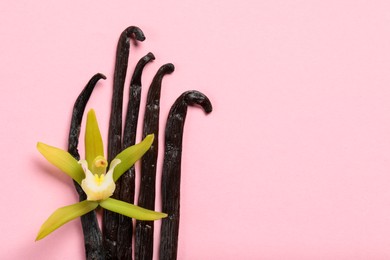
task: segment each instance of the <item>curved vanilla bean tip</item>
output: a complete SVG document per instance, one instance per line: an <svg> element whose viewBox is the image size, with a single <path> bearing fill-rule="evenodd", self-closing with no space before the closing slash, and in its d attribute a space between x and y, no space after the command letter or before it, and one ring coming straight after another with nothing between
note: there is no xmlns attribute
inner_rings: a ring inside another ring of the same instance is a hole
<svg viewBox="0 0 390 260"><path fill-rule="evenodd" d="M169 63L162 65L156 73L156 74L153 79L148 92L147 103L146 105L150 110L151 106L158 105L158 109L159 107L160 98L161 90L161 86L162 80L165 75L173 73L175 69L174 65L172 63ZM146 123L144 119L144 126L143 137L144 137L149 134L154 133L152 132L147 132L148 129L145 129L145 127ZM155 133L155 134L157 138L158 133ZM147 117L146 113L144 117ZM157 142L155 138L155 143Z"/></svg>
<svg viewBox="0 0 390 260"><path fill-rule="evenodd" d="M142 31L139 27L134 26L130 26L123 31L126 33L127 37L131 37L132 34L134 34L136 39L139 41L144 41L145 39L144 33Z"/></svg>
<svg viewBox="0 0 390 260"><path fill-rule="evenodd" d="M171 74L175 69L174 65L171 63L167 63L160 67L161 72L165 75L166 74Z"/></svg>
<svg viewBox="0 0 390 260"><path fill-rule="evenodd" d="M141 78L143 70L146 65L147 64L152 61L155 60L155 57L153 53L149 52L149 53L140 59L137 64L134 71L130 84L130 91L133 87L131 86L141 86Z"/></svg>
<svg viewBox="0 0 390 260"><path fill-rule="evenodd" d="M177 252L180 216L180 190L181 168L182 144L183 132L187 111L188 105L198 105L202 107L206 113L212 112L212 106L210 100L202 93L198 91L187 91L180 96L171 107L168 118L165 131L165 148L161 183L162 205L162 212L167 213L168 217L162 220L160 246L160 260L173 260L177 259Z"/></svg>
<svg viewBox="0 0 390 260"><path fill-rule="evenodd" d="M156 94L154 90L159 87L161 87L161 83L164 76L173 72L174 72L175 68L173 64L172 63L169 63L162 65L156 73L151 84L149 92L152 94Z"/></svg>
<svg viewBox="0 0 390 260"><path fill-rule="evenodd" d="M202 107L205 112L208 113L212 112L212 105L210 101L207 96L200 92L195 90L191 90L193 91L188 91L182 94L182 97L184 97L184 102L188 105L194 105L196 104Z"/></svg>
<svg viewBox="0 0 390 260"><path fill-rule="evenodd" d="M77 149L79 141L79 137L82 119L85 109L87 103L97 83L101 79L106 79L105 75L98 73L93 76L79 95L74 105L72 114L71 123L68 140L68 150L71 155L78 160L80 157ZM95 211L92 211L82 216L81 215L81 220L84 237L84 242L86 257L89 260L105 260L102 242L102 236L98 224ZM80 201L86 200L86 195L78 183L74 181L75 188L79 196Z"/></svg>
<svg viewBox="0 0 390 260"><path fill-rule="evenodd" d="M101 79L106 79L106 76L100 73L97 73L91 78L78 97L75 102L72 113L71 123L68 140L68 150L71 155L77 159L80 159L79 154L77 149L80 131L81 123L84 111L87 103L97 83Z"/></svg>

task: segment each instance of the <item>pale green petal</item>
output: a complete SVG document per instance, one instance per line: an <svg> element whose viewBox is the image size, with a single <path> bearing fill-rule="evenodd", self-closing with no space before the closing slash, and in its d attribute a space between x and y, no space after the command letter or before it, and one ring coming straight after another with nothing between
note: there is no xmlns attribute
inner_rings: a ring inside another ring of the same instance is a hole
<svg viewBox="0 0 390 260"><path fill-rule="evenodd" d="M138 160L147 152L152 144L154 139L154 135L152 134L147 136L146 136L143 141L135 145L131 146L124 150L115 157L115 159L120 159L121 163L115 168L114 173L114 181L117 181L122 174L126 171Z"/></svg>
<svg viewBox="0 0 390 260"><path fill-rule="evenodd" d="M80 184L82 180L85 176L84 172L82 168L78 163L78 161L67 152L61 149L42 143L38 142L37 147L38 150L47 160Z"/></svg>
<svg viewBox="0 0 390 260"><path fill-rule="evenodd" d="M124 215L128 217L133 218L140 220L146 220L150 221L152 220L156 220L167 217L167 214L150 210L131 204L118 200L111 198L109 198L105 200L100 202L100 206L108 210Z"/></svg>
<svg viewBox="0 0 390 260"><path fill-rule="evenodd" d="M96 112L92 109L88 112L87 117L86 127L85 138L85 157L87 161L89 166L91 167L93 163L95 158L98 156L103 156L104 158L104 151L102 139L98 124L95 113Z"/></svg>
<svg viewBox="0 0 390 260"><path fill-rule="evenodd" d="M91 211L95 209L99 205L98 202L92 201L83 201L78 203L63 207L56 210L45 222L41 227L36 238L36 242L37 241L45 237L58 228L70 221Z"/></svg>

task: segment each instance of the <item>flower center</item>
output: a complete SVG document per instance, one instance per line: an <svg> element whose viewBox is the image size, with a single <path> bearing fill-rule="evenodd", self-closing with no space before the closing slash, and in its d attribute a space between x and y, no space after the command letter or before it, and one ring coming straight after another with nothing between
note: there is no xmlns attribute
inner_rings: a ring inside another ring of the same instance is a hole
<svg viewBox="0 0 390 260"><path fill-rule="evenodd" d="M81 160L79 161L85 173L85 179L82 179L81 186L87 196L87 200L94 201L99 201L104 200L110 197L113 193L115 189L115 183L113 179L113 174L115 167L122 161L119 159L115 159L111 162L109 170L105 173L107 166L107 162L105 158L101 156L96 157L91 166L91 169L88 168L88 164L86 160Z"/></svg>

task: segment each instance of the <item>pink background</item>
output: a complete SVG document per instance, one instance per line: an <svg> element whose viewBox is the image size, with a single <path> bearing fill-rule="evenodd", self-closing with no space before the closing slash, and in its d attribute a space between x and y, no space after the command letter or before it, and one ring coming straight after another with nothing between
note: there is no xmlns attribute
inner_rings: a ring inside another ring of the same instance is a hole
<svg viewBox="0 0 390 260"><path fill-rule="evenodd" d="M207 117L199 108L189 108L185 131L184 141L179 259L390 259L390 1L307 1L303 0L237 1L198 0L194 1L48 1L22 1L0 1L0 122L2 175L1 180L0 259L84 259L80 221L73 221L39 242L34 242L39 227L56 208L76 202L77 198L70 179L45 161L35 148L37 140L65 149L72 106L78 94L92 75L98 72L104 73L109 79L100 82L88 106L95 108L106 141L116 43L121 31L130 25L138 25L145 33L147 40L136 47L132 46L130 72L138 59L151 50L158 59L146 68L143 80L144 94L156 70L164 63L173 62L177 70L164 79L161 106L161 130L169 109L176 97L186 90L197 89L209 96L214 106L214 112Z"/></svg>

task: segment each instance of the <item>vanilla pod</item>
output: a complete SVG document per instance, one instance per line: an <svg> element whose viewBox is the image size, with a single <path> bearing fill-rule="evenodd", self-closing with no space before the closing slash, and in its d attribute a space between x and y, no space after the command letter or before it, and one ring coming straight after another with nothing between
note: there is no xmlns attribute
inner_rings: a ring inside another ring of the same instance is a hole
<svg viewBox="0 0 390 260"><path fill-rule="evenodd" d="M171 74L174 70L174 64L169 63L160 67L152 81L148 92L143 123L143 138L150 134L154 134L154 140L149 150L145 153L141 159L141 177L138 202L138 206L152 210L154 210L155 202L155 189L156 169L158 152L159 130L159 118L160 104L161 88L163 77L167 74ZM135 260L152 260L153 256L153 243L154 221L144 221L136 220L135 245Z"/></svg>
<svg viewBox="0 0 390 260"><path fill-rule="evenodd" d="M175 102L171 108L168 117L165 132L165 147L162 174L161 193L162 191L162 211L168 214L167 218L162 219L160 239L160 260L173 260L177 259L177 253L180 213L180 190L181 168L182 142L183 134L183 130L187 112L188 105L200 105L206 113L210 113L212 109L211 103L205 95L198 91L187 91L180 96Z"/></svg>
<svg viewBox="0 0 390 260"><path fill-rule="evenodd" d="M142 86L141 81L142 73L145 66L150 62L155 59L153 53L149 53L140 59L136 66L130 82L129 95L129 99L127 107L123 137L123 150L135 144L140 103ZM132 245L133 223L131 218L119 214L119 227L117 236L119 243L117 251L118 253L118 259L132 259ZM119 196L120 201L125 201L134 205L135 185L135 169L134 164L127 172L123 174L119 180L121 189Z"/></svg>
<svg viewBox="0 0 390 260"><path fill-rule="evenodd" d="M122 151L122 119L123 97L124 84L128 65L128 60L130 49L130 40L134 33L136 40L141 41L145 39L143 32L137 27L131 26L123 31L119 39L117 47L115 68L114 75L113 91L108 138L108 153L107 155L108 161L111 161L118 153ZM118 259L118 254L117 249L121 246L121 242L118 238L119 220L119 214L106 210L103 212L103 244L106 251L106 259ZM119 182L114 193L113 198L118 198L121 190Z"/></svg>
<svg viewBox="0 0 390 260"><path fill-rule="evenodd" d="M74 105L72 113L71 123L68 140L68 152L77 160L81 159L77 148L78 147L81 124L86 105L97 83L101 79L107 79L103 74L98 73L92 77L78 97ZM104 252L102 244L102 235L98 225L95 210L81 216L82 229L84 236L84 240L86 259L91 260L104 260ZM86 199L86 195L78 183L74 181L74 183L76 190L79 195L79 200L82 201Z"/></svg>

